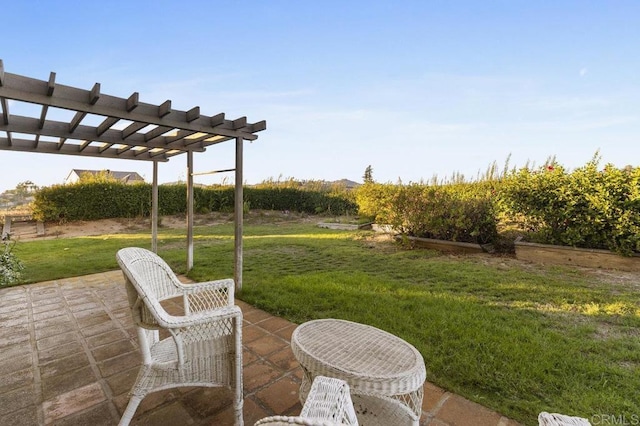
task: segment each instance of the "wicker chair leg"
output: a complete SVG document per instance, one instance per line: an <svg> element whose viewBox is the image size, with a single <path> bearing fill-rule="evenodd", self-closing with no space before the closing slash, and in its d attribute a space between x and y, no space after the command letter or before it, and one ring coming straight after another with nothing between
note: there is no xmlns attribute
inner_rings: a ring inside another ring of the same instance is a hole
<svg viewBox="0 0 640 426"><path fill-rule="evenodd" d="M233 377L234 393L234 403L233 403L235 415L235 426L244 426L243 415L243 375L242 370L243 362L242 357L243 353L242 340L242 317L238 318L235 318L235 332L236 336L235 343L235 365Z"/></svg>
<svg viewBox="0 0 640 426"><path fill-rule="evenodd" d="M121 418L118 426L126 426L129 424L133 417L137 408L141 401L142 401L143 397L134 395L132 395L126 408Z"/></svg>

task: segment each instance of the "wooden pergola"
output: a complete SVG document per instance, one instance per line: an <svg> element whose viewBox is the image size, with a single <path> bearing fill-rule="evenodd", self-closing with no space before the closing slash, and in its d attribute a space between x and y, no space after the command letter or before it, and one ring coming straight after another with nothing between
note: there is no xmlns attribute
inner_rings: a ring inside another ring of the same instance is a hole
<svg viewBox="0 0 640 426"><path fill-rule="evenodd" d="M98 82L89 90L56 84L56 73L51 72L48 80L40 80L5 72L3 62L0 58L0 150L37 153L61 154L104 158L149 161L153 162L152 207L152 250L157 252L158 204L158 162L168 162L174 156L187 153L187 271L193 267L193 218L194 208L193 185L193 152L205 152L208 146L229 141L235 141L235 168L226 171L235 171L235 278L237 290L242 288L243 170L243 140L257 140L256 133L266 129L266 120L248 124L246 117L228 120L223 112L212 116L202 115L198 106L187 111L173 110L169 99L159 106L140 102L138 91L125 99L101 93L101 86ZM23 102L38 105L39 114L30 117L10 114L9 101ZM50 108L57 108L74 112L71 121L55 121L47 118ZM87 122L100 123L93 126Z"/></svg>

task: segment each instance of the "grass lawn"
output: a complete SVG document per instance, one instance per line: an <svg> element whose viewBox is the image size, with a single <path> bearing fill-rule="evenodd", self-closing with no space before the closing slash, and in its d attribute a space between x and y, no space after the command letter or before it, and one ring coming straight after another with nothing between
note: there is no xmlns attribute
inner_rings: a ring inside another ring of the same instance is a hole
<svg viewBox="0 0 640 426"><path fill-rule="evenodd" d="M590 418L595 415L636 416L640 414L640 301L637 280L570 268L532 266L514 260L481 256L453 257L426 250L402 250L391 242L377 242L369 231L350 232L321 229L312 224L283 223L245 226L243 291L237 297L251 304L298 323L315 318L341 318L373 325L399 336L416 346L425 358L428 381L526 424L536 424L539 411L558 412ZM34 282L118 268L114 256L118 248L132 245L151 247L148 234L122 234L18 243L14 251L26 265L25 279ZM199 281L233 276L233 225L196 227L195 265L189 276ZM161 229L159 252L178 272L185 272L185 231Z"/></svg>

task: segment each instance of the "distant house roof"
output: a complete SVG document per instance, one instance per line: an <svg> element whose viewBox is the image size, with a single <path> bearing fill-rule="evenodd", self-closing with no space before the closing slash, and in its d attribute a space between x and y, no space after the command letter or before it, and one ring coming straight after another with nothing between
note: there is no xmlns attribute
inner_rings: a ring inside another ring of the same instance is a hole
<svg viewBox="0 0 640 426"><path fill-rule="evenodd" d="M70 182L78 180L82 175L90 174L91 175L97 175L105 172L111 176L115 179L122 181L123 183L144 182L144 178L136 172L124 171L100 170L94 170L72 169L71 171L65 180L66 182Z"/></svg>

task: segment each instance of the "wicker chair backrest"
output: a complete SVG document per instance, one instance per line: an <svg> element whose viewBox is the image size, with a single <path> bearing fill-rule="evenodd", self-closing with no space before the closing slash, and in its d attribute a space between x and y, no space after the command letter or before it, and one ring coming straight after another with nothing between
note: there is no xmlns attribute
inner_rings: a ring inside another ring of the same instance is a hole
<svg viewBox="0 0 640 426"><path fill-rule="evenodd" d="M145 249L134 247L130 247L119 250L116 257L125 277L129 303L132 310L133 318L137 325L150 329L157 329L159 324L162 324L162 317L167 314L159 303L163 300L182 295L179 282L170 268L158 255Z"/></svg>

